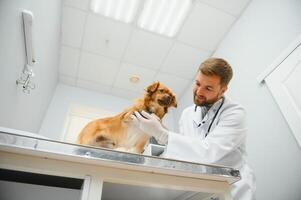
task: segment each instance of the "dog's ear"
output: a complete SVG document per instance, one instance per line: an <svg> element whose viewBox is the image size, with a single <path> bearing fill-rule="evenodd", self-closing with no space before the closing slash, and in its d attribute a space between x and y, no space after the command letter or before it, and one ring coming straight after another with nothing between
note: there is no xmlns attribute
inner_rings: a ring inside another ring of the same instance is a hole
<svg viewBox="0 0 301 200"><path fill-rule="evenodd" d="M170 105L176 108L177 108L177 101L175 95L172 95L172 100Z"/></svg>
<svg viewBox="0 0 301 200"><path fill-rule="evenodd" d="M159 89L160 82L156 82L152 84L146 88L146 92L151 95L152 94L157 91L158 87Z"/></svg>

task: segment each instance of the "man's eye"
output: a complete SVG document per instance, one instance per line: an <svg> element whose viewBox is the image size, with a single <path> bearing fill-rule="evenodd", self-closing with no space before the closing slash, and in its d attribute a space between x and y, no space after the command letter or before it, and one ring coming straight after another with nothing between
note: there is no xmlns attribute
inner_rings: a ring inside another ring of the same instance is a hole
<svg viewBox="0 0 301 200"><path fill-rule="evenodd" d="M211 91L213 91L213 88L209 87L206 87L206 90Z"/></svg>

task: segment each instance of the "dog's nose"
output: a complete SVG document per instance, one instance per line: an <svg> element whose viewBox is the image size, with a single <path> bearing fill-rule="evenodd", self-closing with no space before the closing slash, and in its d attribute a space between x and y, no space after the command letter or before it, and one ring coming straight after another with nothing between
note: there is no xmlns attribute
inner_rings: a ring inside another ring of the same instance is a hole
<svg viewBox="0 0 301 200"><path fill-rule="evenodd" d="M166 96L162 96L159 100L158 98L158 103L162 106L169 106L172 102L172 97L169 95L164 95Z"/></svg>
<svg viewBox="0 0 301 200"><path fill-rule="evenodd" d="M170 104L172 97L169 95L164 97L164 101L166 104Z"/></svg>

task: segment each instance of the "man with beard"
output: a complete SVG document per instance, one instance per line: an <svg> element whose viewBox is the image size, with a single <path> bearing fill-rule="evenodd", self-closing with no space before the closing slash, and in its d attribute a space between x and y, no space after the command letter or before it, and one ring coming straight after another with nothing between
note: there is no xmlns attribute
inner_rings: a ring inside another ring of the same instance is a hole
<svg viewBox="0 0 301 200"><path fill-rule="evenodd" d="M159 143L166 144L166 151L164 155L167 158L176 159L209 164L216 164L229 166L240 170L242 179L231 186L231 192L234 200L255 200L255 178L252 171L248 165L246 159L246 149L245 145L246 141L247 128L245 119L246 115L244 108L239 104L234 102L224 95L228 88L228 85L232 77L232 69L228 62L220 58L209 58L201 64L197 73L193 90L193 96L194 104L184 110L179 122L179 127L180 133L176 133L166 130L154 115L144 112L140 113L136 112L132 117L134 122L141 130L157 139Z"/></svg>

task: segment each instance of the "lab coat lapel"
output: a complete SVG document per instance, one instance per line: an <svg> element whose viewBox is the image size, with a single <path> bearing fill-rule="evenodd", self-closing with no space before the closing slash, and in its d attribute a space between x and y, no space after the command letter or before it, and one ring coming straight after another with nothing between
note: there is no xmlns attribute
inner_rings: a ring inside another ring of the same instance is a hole
<svg viewBox="0 0 301 200"><path fill-rule="evenodd" d="M212 122L211 130L213 130L216 125L216 124L218 121L219 116L220 112L219 110L219 113L217 113L220 106L221 106L223 99L221 99L215 103L210 109L207 114L206 124L208 124L208 127ZM213 119L216 113L217 115L215 119ZM214 120L214 122L211 121Z"/></svg>
<svg viewBox="0 0 301 200"><path fill-rule="evenodd" d="M194 111L193 120L194 122L197 126L203 122L201 121L204 121L208 123L208 122L210 123L214 116L217 111L217 110L222 102L222 99L221 99L215 103L209 110L205 116L203 118L203 114L202 110L203 108L199 106L197 106L195 113Z"/></svg>
<svg viewBox="0 0 301 200"><path fill-rule="evenodd" d="M214 116L216 113L218 109L222 102L222 99L221 99L218 101L213 105L212 106L209 110L207 115L207 119L205 119L210 121L213 120Z"/></svg>
<svg viewBox="0 0 301 200"><path fill-rule="evenodd" d="M193 115L193 120L195 125L198 126L200 124L201 124L203 116L202 117L203 113L202 115L202 110L200 106L197 106L195 111Z"/></svg>

